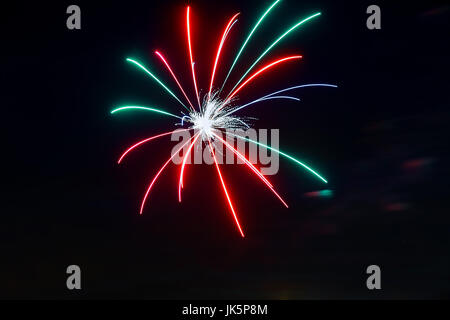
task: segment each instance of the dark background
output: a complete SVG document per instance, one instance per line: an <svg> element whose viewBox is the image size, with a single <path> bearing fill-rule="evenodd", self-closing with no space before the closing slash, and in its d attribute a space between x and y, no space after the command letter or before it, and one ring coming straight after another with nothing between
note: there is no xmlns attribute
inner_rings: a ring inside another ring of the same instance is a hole
<svg viewBox="0 0 450 320"><path fill-rule="evenodd" d="M0 220L0 298L77 298L226 299L253 298L283 299L450 298L448 149L449 99L449 6L435 1L408 2L376 1L382 12L382 30L366 29L366 9L373 1L303 1L285 0L277 6L248 45L235 70L242 72L274 38L295 22L319 10L323 14L283 40L261 64L281 55L302 53L302 62L281 67L241 94L247 101L290 85L320 82L339 84L339 89L312 88L295 91L301 103L275 101L253 106L245 115L258 117L255 128L280 128L280 147L311 164L330 181L326 187L290 161L280 158L280 173L270 178L291 207L286 209L242 166L223 166L223 171L247 238L241 239L232 220L213 166L189 166L181 205L177 200L177 168L171 165L155 186L142 217L138 213L141 198L149 181L171 152L169 139L152 142L134 153L119 167L115 160L129 144L173 127L173 120L152 114L132 113L110 116L110 109L124 104L155 105L176 113L180 106L138 68L124 61L127 56L140 60L176 90L170 77L152 52L162 50L190 94L192 89L184 27L185 1L99 2L75 1L81 8L82 30L66 29L66 9L72 2L55 4L39 1L2 7L1 19L2 193ZM198 83L205 89L219 38L226 21L238 10L242 14L231 34L222 54L222 71L227 69L255 21L273 1L192 1L193 45ZM70 292L66 287L66 267L74 263L82 268L82 291ZM366 268L373 263L382 269L382 291L366 290ZM333 197L307 197L305 193L326 189L333 190Z"/></svg>

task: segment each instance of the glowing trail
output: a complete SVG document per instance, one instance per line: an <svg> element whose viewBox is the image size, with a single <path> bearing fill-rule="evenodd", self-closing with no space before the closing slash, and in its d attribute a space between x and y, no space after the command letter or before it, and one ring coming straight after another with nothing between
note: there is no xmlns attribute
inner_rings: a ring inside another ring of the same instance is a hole
<svg viewBox="0 0 450 320"><path fill-rule="evenodd" d="M236 19L231 25L228 29L228 30L225 35L225 37L228 37L228 35L234 25L238 20Z"/></svg>
<svg viewBox="0 0 450 320"><path fill-rule="evenodd" d="M194 86L197 99L199 108L201 107L198 90L197 86L195 73L194 68L194 64L192 50L191 42L190 29L190 8L188 5L187 9L186 20L187 32L188 44L190 59L192 73Z"/></svg>
<svg viewBox="0 0 450 320"><path fill-rule="evenodd" d="M322 14L319 12L306 18L299 22L289 29L270 45L256 60L250 67L236 84L230 92L234 92L232 91L242 82L245 77L253 68L270 50L280 41L291 32L306 22Z"/></svg>
<svg viewBox="0 0 450 320"><path fill-rule="evenodd" d="M241 109L256 103L261 102L268 100L277 99L286 99L291 100L300 101L300 99L295 97L287 96L264 96L266 97L259 98L251 102L233 109L229 112L224 115L225 116L231 115L233 113Z"/></svg>
<svg viewBox="0 0 450 320"><path fill-rule="evenodd" d="M218 48L214 65L212 72L209 90L208 95L208 102L210 99L211 93L215 74L217 65L220 55L222 48L228 34L229 30L230 30L232 25L239 13L237 13L231 18L226 27L224 31Z"/></svg>
<svg viewBox="0 0 450 320"><path fill-rule="evenodd" d="M259 25L276 4L280 2L282 0L277 0L271 5L261 17L253 28L242 46L237 55L226 77L220 90L220 92L222 91L233 69L235 65L246 45Z"/></svg>
<svg viewBox="0 0 450 320"><path fill-rule="evenodd" d="M283 62L295 59L300 59L303 57L299 55L295 56L291 56L280 59L273 62L265 66L256 72L251 76L234 91L230 94L228 98L226 99L221 108L227 104L240 90L252 80L259 75L268 69L269 69Z"/></svg>
<svg viewBox="0 0 450 320"><path fill-rule="evenodd" d="M225 114L225 116L227 116L239 110L255 103L260 102L267 100L274 99L282 99L280 98L289 99L293 99L299 101L301 100L299 99L294 97L286 96L273 96L280 93L281 93L299 88L310 87L330 87L337 88L337 86L336 85L326 84L322 84L318 83L320 84L308 84L291 87L280 90L269 94L255 100L242 106L240 106L236 108Z"/></svg>
<svg viewBox="0 0 450 320"><path fill-rule="evenodd" d="M214 134L226 147L238 156L241 160L245 162L248 167L256 174L257 174L260 179L265 183L278 198L283 204L287 209L288 207L287 203L282 199L282 198L274 189L272 185L256 167L247 159L239 152L233 147L220 137L218 135Z"/></svg>
<svg viewBox="0 0 450 320"><path fill-rule="evenodd" d="M165 168L172 160L184 147L186 145L192 140L192 138L187 141L175 152L173 154L161 168L155 176L148 188L142 201L140 209L140 214L142 214L145 203L149 193L152 187L156 181L159 176Z"/></svg>
<svg viewBox="0 0 450 320"><path fill-rule="evenodd" d="M215 164L223 189L229 204L231 210L235 221L240 233L242 237L246 237L245 236L240 225L236 214L234 209L230 198L221 173L215 154L210 141L209 142L209 147L213 156Z"/></svg>
<svg viewBox="0 0 450 320"><path fill-rule="evenodd" d="M123 106L125 107L120 107L115 109L111 111L111 114L113 114L120 111L136 109L141 110L143 110L155 112L167 115L178 118L178 119L182 119L182 117L180 117L171 113L158 109L148 107L136 106Z"/></svg>
<svg viewBox="0 0 450 320"><path fill-rule="evenodd" d="M183 186L183 178L184 170L186 163L187 160L190 154L192 149L196 142L199 137L200 137L201 132L200 130L197 134L197 135L192 143L187 150L183 160L180 172L179 186L178 191L178 198L180 203L181 201L181 189Z"/></svg>
<svg viewBox="0 0 450 320"><path fill-rule="evenodd" d="M221 141L223 145L227 147L234 153L247 165L263 180L271 187L273 187L273 186L264 176L248 159L234 148L218 135L213 133L213 135ZM217 132L222 133L222 131L215 129Z"/></svg>
<svg viewBox="0 0 450 320"><path fill-rule="evenodd" d="M167 61L160 52L156 51L155 50L155 54L157 54L161 60L162 60L166 67L169 71L176 82L178 86L182 92L187 101L191 107L193 111L195 110L192 104L182 87L174 73L169 65Z"/></svg>
<svg viewBox="0 0 450 320"><path fill-rule="evenodd" d="M295 86L287 88L274 92L263 97L263 98L268 97L281 93L299 88L310 87L331 87L336 88L339 86L330 84L323 84L319 83L317 84L308 84Z"/></svg>
<svg viewBox="0 0 450 320"><path fill-rule="evenodd" d="M274 92L271 93L244 105L236 108L225 114L225 116L227 116L235 112L253 104L259 102L272 99L291 99L295 100L300 101L300 99L294 97L286 96L273 96L276 94L282 93L288 91L300 88L313 87L326 87L337 88L337 86L333 84L321 83L313 83L309 84L305 84L298 86L288 88Z"/></svg>
<svg viewBox="0 0 450 320"><path fill-rule="evenodd" d="M170 89L165 85L154 75L147 69L141 64L133 59L127 58L126 60L135 64L138 66L147 73L156 81L172 96L185 108L189 111L189 110L186 106Z"/></svg>
<svg viewBox="0 0 450 320"><path fill-rule="evenodd" d="M137 147L149 141L165 136L170 135L176 132L180 132L192 130L193 129L178 129L173 131L164 133L154 136L150 137L139 142L135 144L126 150L121 156L118 161L118 164L120 164L124 157L131 151Z"/></svg>
<svg viewBox="0 0 450 320"><path fill-rule="evenodd" d="M277 153L284 156L293 161L297 163L309 171L324 182L328 183L326 179L325 179L319 174L315 171L303 163L291 156L279 150L254 140L244 137L228 132L225 133L228 134L238 138L261 146Z"/></svg>

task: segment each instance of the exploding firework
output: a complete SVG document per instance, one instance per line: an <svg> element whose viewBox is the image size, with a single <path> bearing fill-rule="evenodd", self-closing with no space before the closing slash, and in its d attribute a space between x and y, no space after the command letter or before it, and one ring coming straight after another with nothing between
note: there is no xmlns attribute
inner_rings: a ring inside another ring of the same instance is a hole
<svg viewBox="0 0 450 320"><path fill-rule="evenodd" d="M220 144L237 156L268 188L281 202L284 206L289 207L282 197L277 193L272 184L268 180L247 158L224 139L222 134L231 139L239 139L273 151L299 165L325 183L328 182L320 174L296 158L277 149L262 143L234 133L234 129L248 129L250 125L247 117L236 116L236 112L251 105L268 100L279 99L300 100L295 97L283 95L284 92L306 87L337 87L330 84L308 84L289 87L269 94L245 104L238 103L242 97L238 96L249 83L282 64L292 63L301 59L302 55L296 55L279 58L264 65L250 75L249 74L268 53L284 38L307 22L321 15L320 11L302 19L274 40L244 73L227 95L222 94L228 80L247 44L267 15L279 4L280 0L276 0L262 15L251 30L238 52L221 86L217 86L215 77L223 48L232 28L236 24L239 13L235 14L227 23L220 38L219 45L215 56L207 93L201 97L197 84L191 38L190 6L186 10L186 27L187 47L195 97L194 103L190 100L171 67L168 61L161 52L155 50L155 53L170 74L184 98L184 102L164 83L143 65L134 59L129 58L125 59L145 72L185 109L177 115L158 108L139 106L124 106L114 109L111 113L121 112L127 110L140 110L154 112L178 119L181 128L156 135L143 140L131 146L120 156L118 163L120 164L127 154L136 148L150 141L170 135L176 132L194 130L194 136L179 147L163 165L152 179L146 191L140 206L140 214L142 214L147 199L153 186L163 171L180 151L186 148L180 167L180 172L178 184L178 198L181 203L181 191L183 187L183 177L187 161L197 141L210 150L225 197L239 232L244 238L244 233L242 229L216 156L215 145Z"/></svg>

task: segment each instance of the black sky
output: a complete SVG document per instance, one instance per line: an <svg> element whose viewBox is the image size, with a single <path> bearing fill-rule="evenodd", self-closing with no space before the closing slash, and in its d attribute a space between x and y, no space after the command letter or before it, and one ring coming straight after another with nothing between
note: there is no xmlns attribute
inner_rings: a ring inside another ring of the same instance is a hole
<svg viewBox="0 0 450 320"><path fill-rule="evenodd" d="M367 30L365 10L373 1L283 1L249 45L236 70L242 71L285 27L317 10L323 15L282 42L273 52L271 57L301 53L304 61L295 66L283 67L245 92L248 100L290 85L321 82L338 84L338 89L315 88L297 91L302 103L272 102L258 105L247 115L257 117L256 128L280 128L280 147L311 163L328 178L333 198L308 199L304 194L325 187L288 161L280 159L280 173L270 178L291 205L287 211L241 166L223 168L248 237L240 238L230 217L213 166L190 166L182 204L177 203L177 168L169 168L160 179L143 216L138 216L139 202L150 179L172 150L167 141L156 142L135 153L122 167L115 164L120 152L133 142L171 128L172 122L153 114L110 116L111 108L124 104L158 105L175 112L179 106L139 70L124 60L132 56L150 66L169 83L170 79L153 54L154 49L162 50L188 88L191 83L184 31L184 1L77 2L82 12L82 30L67 31L65 10L70 3L31 2L2 9L0 34L3 43L1 52L3 199L0 217L0 298L267 298L280 299L343 298L450 298L448 167L449 79L449 6L438 2L377 2L382 11L382 30ZM194 43L199 83L207 83L219 35L228 18L240 10L241 18L221 59L228 65L254 22L270 1L193 1ZM74 294L65 288L65 268L71 264L79 264L83 271L83 290ZM372 263L382 267L383 291L370 293L365 286L365 268Z"/></svg>

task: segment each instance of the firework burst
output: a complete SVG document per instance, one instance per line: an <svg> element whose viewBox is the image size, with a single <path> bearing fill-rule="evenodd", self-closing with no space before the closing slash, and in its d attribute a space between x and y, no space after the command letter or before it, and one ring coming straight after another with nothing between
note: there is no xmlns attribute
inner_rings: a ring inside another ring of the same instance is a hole
<svg viewBox="0 0 450 320"><path fill-rule="evenodd" d="M164 55L158 51L154 52L170 74L184 98L184 102L164 83L141 63L128 57L127 61L137 66L145 72L185 109L177 115L158 108L139 106L123 106L110 111L114 113L129 110L138 110L154 112L178 119L177 123L181 128L149 137L131 146L119 157L119 165L127 155L136 148L150 141L170 135L176 132L189 131L194 131L194 136L179 147L163 165L152 179L146 191L140 206L140 214L142 214L146 202L153 186L163 171L180 151L187 148L182 160L178 184L178 199L181 203L181 193L183 186L183 178L187 161L197 141L210 150L224 194L239 232L244 238L244 233L239 221L216 156L215 145L220 144L237 156L268 188L280 201L287 208L287 203L276 191L269 181L249 160L222 137L223 133L227 137L233 139L240 139L270 150L291 160L305 169L325 183L328 183L320 174L296 158L277 149L246 137L233 133L236 129L250 129L250 122L248 117L242 117L235 114L239 110L260 102L276 99L285 99L299 101L296 97L281 95L285 92L301 88L318 86L327 87L337 87L330 84L309 84L290 87L269 94L245 104L240 104L241 97L237 95L253 81L281 64L292 63L301 59L302 55L296 55L279 58L269 62L250 75L249 74L258 64L280 41L305 23L319 16L320 11L302 19L274 40L244 73L227 95L222 94L229 77L248 43L267 15L279 4L280 0L277 0L266 10L254 26L239 50L221 86L215 85L217 69L220 65L220 57L231 30L236 24L239 13L231 17L223 30L213 64L208 92L201 98L197 84L191 34L190 6L186 10L186 27L187 47L192 76L195 97L194 104L189 98Z"/></svg>

